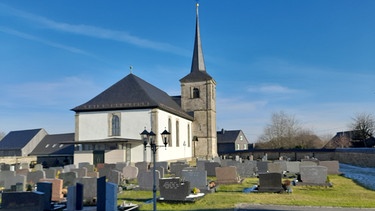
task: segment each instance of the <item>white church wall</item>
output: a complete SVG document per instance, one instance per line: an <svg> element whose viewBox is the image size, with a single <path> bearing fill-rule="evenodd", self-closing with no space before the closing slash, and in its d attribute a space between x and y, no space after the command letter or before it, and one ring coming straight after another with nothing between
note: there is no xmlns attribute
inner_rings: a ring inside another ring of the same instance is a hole
<svg viewBox="0 0 375 211"><path fill-rule="evenodd" d="M92 151L88 151L90 152L85 153L87 152L75 152L74 155L74 163L77 167L79 163L84 162L90 162L88 163L93 164L93 155Z"/></svg>
<svg viewBox="0 0 375 211"><path fill-rule="evenodd" d="M111 163L124 162L126 159L126 151L124 150L110 150L105 152L104 159L105 163Z"/></svg>
<svg viewBox="0 0 375 211"><path fill-rule="evenodd" d="M145 127L151 128L150 115L150 109L143 109L141 110L135 110L115 111L95 112L91 112L79 113L79 122L78 120L79 128L79 141L92 140L97 140L106 139L111 137L109 133L109 123L108 116L113 113L120 114L120 120L121 124L120 128L121 132L120 136L115 136L119 138L140 139L140 132L142 132Z"/></svg>
<svg viewBox="0 0 375 211"><path fill-rule="evenodd" d="M171 121L171 128L172 128L171 132L172 146L163 147L159 147L157 153L158 161L169 161L174 160L185 159L189 160L192 156L191 139L190 142L190 146L187 139L192 137L191 132L191 121L161 110L159 110L158 115L158 123L159 127L158 136L158 145L163 145L163 141L160 134L166 129L168 130L168 124L169 118ZM176 123L178 120L179 126L179 147L176 142L177 138L176 127L177 127ZM190 131L188 131L188 125L190 125Z"/></svg>

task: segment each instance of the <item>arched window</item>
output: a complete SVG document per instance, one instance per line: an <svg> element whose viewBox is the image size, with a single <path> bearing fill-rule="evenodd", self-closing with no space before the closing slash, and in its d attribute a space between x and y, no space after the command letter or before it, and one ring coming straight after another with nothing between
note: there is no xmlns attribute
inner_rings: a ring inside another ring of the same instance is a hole
<svg viewBox="0 0 375 211"><path fill-rule="evenodd" d="M179 121L176 121L176 147L179 147Z"/></svg>
<svg viewBox="0 0 375 211"><path fill-rule="evenodd" d="M169 139L168 140L169 144L168 142L168 147L171 147L173 142L172 139L172 122L170 118L168 120L168 130L170 133L171 134Z"/></svg>
<svg viewBox="0 0 375 211"><path fill-rule="evenodd" d="M120 119L118 115L114 114L112 115L111 128L111 135L114 136L120 136Z"/></svg>
<svg viewBox="0 0 375 211"><path fill-rule="evenodd" d="M200 92L198 88L193 88L193 98L199 98L200 96Z"/></svg>

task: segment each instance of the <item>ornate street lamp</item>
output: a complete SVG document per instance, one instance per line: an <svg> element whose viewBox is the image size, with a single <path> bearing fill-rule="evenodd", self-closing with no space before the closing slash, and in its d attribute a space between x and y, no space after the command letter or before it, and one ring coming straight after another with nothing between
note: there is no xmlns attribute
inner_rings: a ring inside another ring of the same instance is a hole
<svg viewBox="0 0 375 211"><path fill-rule="evenodd" d="M140 134L143 141L143 143L145 151L144 157L146 158L146 147L151 147L153 166L153 210L156 211L156 193L157 189L156 184L156 161L155 157L158 147L162 147L164 146L166 148L168 144L168 141L170 134L167 130L164 130L161 134L163 142L164 145L157 145L156 142L156 134L151 130L149 133L145 128Z"/></svg>

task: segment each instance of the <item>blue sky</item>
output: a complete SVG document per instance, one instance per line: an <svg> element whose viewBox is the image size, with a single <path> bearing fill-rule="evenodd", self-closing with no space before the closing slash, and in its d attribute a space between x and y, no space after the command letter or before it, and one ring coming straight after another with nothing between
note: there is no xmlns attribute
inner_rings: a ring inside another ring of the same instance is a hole
<svg viewBox="0 0 375 211"><path fill-rule="evenodd" d="M347 129L355 114L363 112L373 114L375 106L375 1L369 0L289 0L285 1L271 0L258 1L252 0L225 1L221 0L201 0L199 10L202 42L207 72L217 81L217 129L242 129L251 143L255 142L270 120L272 113L282 111L295 117L305 129L309 129L319 135L333 134ZM130 73L129 66L133 66L133 73L171 95L180 95L180 79L190 71L195 25L195 0L176 0L151 1L141 0L105 1L91 0L37 1L1 0L0 8L0 131L7 133L13 130L45 128L49 134L74 132L74 113L71 109L89 100Z"/></svg>

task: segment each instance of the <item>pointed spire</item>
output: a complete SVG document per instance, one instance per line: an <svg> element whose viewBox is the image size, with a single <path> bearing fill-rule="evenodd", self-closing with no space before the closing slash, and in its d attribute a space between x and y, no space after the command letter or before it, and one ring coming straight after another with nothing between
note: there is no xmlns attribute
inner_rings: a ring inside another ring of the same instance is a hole
<svg viewBox="0 0 375 211"><path fill-rule="evenodd" d="M199 71L203 71L205 72L206 70L204 62L204 58L203 54L201 41L200 37L199 18L198 7L199 9L199 4L197 1L196 6L196 26L195 39L193 55L192 61L191 72Z"/></svg>

